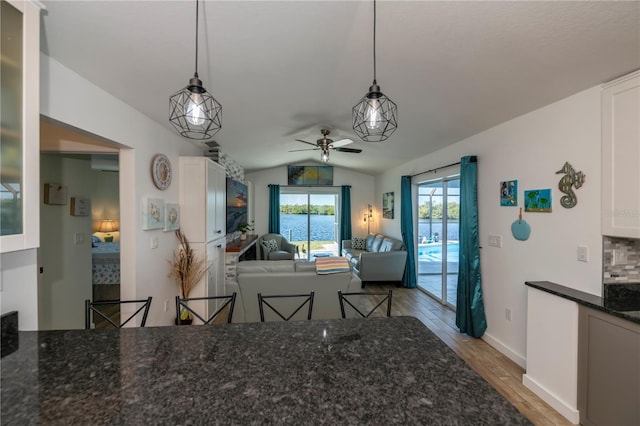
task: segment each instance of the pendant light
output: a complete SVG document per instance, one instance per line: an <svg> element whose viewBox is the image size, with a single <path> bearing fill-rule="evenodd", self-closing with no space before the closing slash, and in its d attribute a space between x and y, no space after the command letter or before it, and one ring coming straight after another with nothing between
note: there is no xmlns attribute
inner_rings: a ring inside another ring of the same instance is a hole
<svg viewBox="0 0 640 426"><path fill-rule="evenodd" d="M170 98L170 109L169 120L178 133L184 137L191 139L204 140L212 138L221 128L221 114L222 108L219 102L203 87L202 82L199 78L197 70L198 66L198 35L199 5L198 0L196 0L196 28L195 57L195 72L188 85L174 94Z"/></svg>
<svg viewBox="0 0 640 426"><path fill-rule="evenodd" d="M329 161L329 150L328 148L326 149L322 149L321 158L322 162L326 162L325 163Z"/></svg>
<svg viewBox="0 0 640 426"><path fill-rule="evenodd" d="M390 99L383 94L376 80L376 0L374 0L373 51L373 83L370 87L368 92L353 108L353 129L358 136L363 140L369 142L380 142L388 139L397 128L397 105Z"/></svg>

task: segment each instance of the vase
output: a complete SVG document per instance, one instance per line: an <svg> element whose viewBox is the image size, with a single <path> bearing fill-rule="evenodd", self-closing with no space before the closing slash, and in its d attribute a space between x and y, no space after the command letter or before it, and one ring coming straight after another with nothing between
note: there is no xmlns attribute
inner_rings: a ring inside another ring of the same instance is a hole
<svg viewBox="0 0 640 426"><path fill-rule="evenodd" d="M246 233L241 233L240 238L240 240L246 240L247 236Z"/></svg>

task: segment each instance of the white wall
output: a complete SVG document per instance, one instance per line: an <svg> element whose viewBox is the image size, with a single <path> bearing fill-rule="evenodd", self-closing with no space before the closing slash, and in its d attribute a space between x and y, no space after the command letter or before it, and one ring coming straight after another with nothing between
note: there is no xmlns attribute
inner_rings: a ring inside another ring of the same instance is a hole
<svg viewBox="0 0 640 426"><path fill-rule="evenodd" d="M369 175L338 167L334 167L334 186L351 185L352 232L354 236L366 236L367 228L362 219L368 204L374 204L374 177ZM254 189L253 206L252 210L255 216L255 233L259 235L266 233L268 228L268 215L269 201L268 184L287 185L287 165L246 174L247 180L251 181ZM299 165L317 165L317 163L302 163ZM375 231L373 226L370 231Z"/></svg>
<svg viewBox="0 0 640 426"><path fill-rule="evenodd" d="M150 169L153 156L159 152L167 155L175 169L180 155L200 155L202 150L165 127L153 121L46 55L42 54L40 66L41 100L40 111L42 115L118 143L123 146L120 159L121 246L123 298L154 296L147 325L167 325L172 323L175 313L171 303L177 292L175 285L168 275L168 261L176 244L175 235L161 230L141 231L141 197L150 196L172 202L178 202L177 170L174 170L174 180L169 189L162 191L156 189L151 180ZM35 291L37 284L37 266L34 255L15 253L12 259L2 257L3 290L2 313L14 306L24 307L20 312L20 328L24 330L37 328L37 313ZM4 271L9 260L21 263L21 268ZM158 249L150 249L151 237L158 237ZM169 300L169 310L164 311L164 300ZM168 95L173 88L166 88Z"/></svg>
<svg viewBox="0 0 640 426"><path fill-rule="evenodd" d="M458 161L464 155L478 155L478 182L481 258L484 300L488 326L485 339L519 364L524 366L526 349L526 298L525 281L546 280L597 295L601 294L602 268L602 242L600 221L601 201L601 162L600 87L595 87L509 121L443 149L393 169L376 178L376 193L396 191L396 219L382 221L382 232L400 237L399 200L400 176L414 174ZM513 179L518 179L519 206L523 206L523 190L552 188L553 198L552 213L525 213L524 218L533 228L528 241L517 241L511 236L510 227L518 215L518 208L499 206L499 182ZM572 209L561 208L558 183L562 175L554 173L561 169L566 160L586 176L586 182L577 192L578 205ZM586 245L590 252L590 262L577 262L577 245ZM502 248L488 247L488 234L502 235ZM508 307L512 312L512 321L505 321L505 311Z"/></svg>

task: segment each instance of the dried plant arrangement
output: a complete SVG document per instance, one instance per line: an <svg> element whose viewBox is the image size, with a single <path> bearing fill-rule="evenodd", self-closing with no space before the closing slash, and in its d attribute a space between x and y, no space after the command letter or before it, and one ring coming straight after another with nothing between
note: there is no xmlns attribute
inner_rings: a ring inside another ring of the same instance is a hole
<svg viewBox="0 0 640 426"><path fill-rule="evenodd" d="M181 230L176 230L175 233L179 243L179 248L173 255L173 259L169 261L171 266L171 271L170 275L174 278L179 289L182 298L188 298L191 291L198 283L207 271L208 267L206 263L205 259L198 257L190 245L188 240Z"/></svg>

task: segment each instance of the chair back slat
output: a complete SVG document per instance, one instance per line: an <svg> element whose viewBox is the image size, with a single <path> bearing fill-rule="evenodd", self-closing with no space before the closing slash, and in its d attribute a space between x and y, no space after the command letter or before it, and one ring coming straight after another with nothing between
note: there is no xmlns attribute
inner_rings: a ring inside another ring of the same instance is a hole
<svg viewBox="0 0 640 426"><path fill-rule="evenodd" d="M368 318L381 306L386 302L386 316L391 317L392 294L392 290L390 290L386 293L378 292L377 293L369 292L361 292L343 293L342 291L338 291L338 295L342 318L346 318L345 303L358 313L361 317ZM376 305L367 312L363 312L348 299L351 297L359 297L361 298L366 297L368 298L372 296L384 296Z"/></svg>
<svg viewBox="0 0 640 426"><path fill-rule="evenodd" d="M140 326L143 327L145 326L152 299L151 296L146 299L138 300L117 300L95 301L91 302L89 299L85 300L85 329L91 329L91 313L100 315L99 316L103 319L116 328L121 328L124 326L141 312L143 311L142 319ZM120 321L119 325L97 308L100 306L119 305L128 304L134 304L136 303L143 303L140 307L124 321Z"/></svg>
<svg viewBox="0 0 640 426"><path fill-rule="evenodd" d="M236 292L234 292L230 295L205 297L189 298L181 298L176 295L176 313L177 321L179 324L182 308L183 308L198 318L204 325L212 323L217 316L228 306L229 306L227 317L227 323L231 323L236 299ZM188 305L188 302L193 301L202 301L200 300L213 301L224 301L224 303L211 315L206 319L201 316L201 315Z"/></svg>
<svg viewBox="0 0 640 426"><path fill-rule="evenodd" d="M314 296L315 292L311 291L310 293L306 294L269 295L263 295L258 292L258 300L261 322L265 322L264 304L268 307L284 321L288 321L302 309L308 303L307 320L311 320L313 307ZM282 299L284 298L305 298L301 302L290 315L286 316L281 313L280 310L269 303L268 299Z"/></svg>

